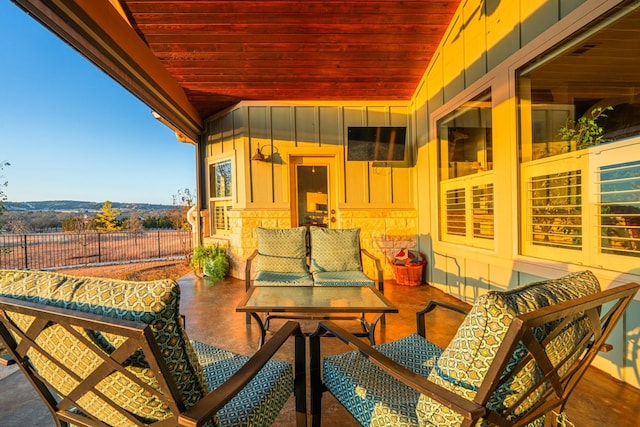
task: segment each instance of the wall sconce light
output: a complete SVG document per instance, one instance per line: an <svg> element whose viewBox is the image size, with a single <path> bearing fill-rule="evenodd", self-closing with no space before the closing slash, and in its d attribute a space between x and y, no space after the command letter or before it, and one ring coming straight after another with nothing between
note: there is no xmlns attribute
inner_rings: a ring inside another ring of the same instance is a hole
<svg viewBox="0 0 640 427"><path fill-rule="evenodd" d="M252 157L251 158L252 161L266 161L266 159L264 155L261 151L259 144L258 147L256 151Z"/></svg>
<svg viewBox="0 0 640 427"><path fill-rule="evenodd" d="M278 151L279 151L277 147L273 145L267 145L262 147L262 149L259 144L256 151L251 158L252 161L259 161L264 162L281 164L283 163ZM272 149L270 154L266 156L263 151L268 148Z"/></svg>

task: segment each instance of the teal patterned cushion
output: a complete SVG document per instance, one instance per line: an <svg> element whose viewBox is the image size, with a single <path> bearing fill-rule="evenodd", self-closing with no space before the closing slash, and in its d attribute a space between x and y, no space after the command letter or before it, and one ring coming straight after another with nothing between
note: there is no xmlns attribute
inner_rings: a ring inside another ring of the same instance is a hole
<svg viewBox="0 0 640 427"><path fill-rule="evenodd" d="M330 271L332 272L313 272L313 281L315 286L374 286L376 283L361 271L344 271L336 272Z"/></svg>
<svg viewBox="0 0 640 427"><path fill-rule="evenodd" d="M256 271L289 272L307 272L306 257L306 227L300 227L285 229L277 229L261 228L259 227L255 229L258 241L257 248L259 254L256 261Z"/></svg>
<svg viewBox="0 0 640 427"><path fill-rule="evenodd" d="M416 406L419 396L418 392L394 379L356 351L323 358L323 378L326 386L336 398L357 420L362 426L417 426ZM373 346L379 351L422 377L428 376L443 349L415 334L392 342Z"/></svg>
<svg viewBox="0 0 640 427"><path fill-rule="evenodd" d="M278 414L293 392L294 388L293 370L290 363L282 361L271 359L248 384L217 413L218 425L231 427L240 426L271 426ZM211 346L194 340L192 345L201 364L210 389L212 390L217 388L226 381L248 361L249 357Z"/></svg>
<svg viewBox="0 0 640 427"><path fill-rule="evenodd" d="M346 229L331 229L311 226L310 229L311 253L311 261L310 272L325 271L362 271L360 252L360 228Z"/></svg>
<svg viewBox="0 0 640 427"><path fill-rule="evenodd" d="M264 271L257 272L257 274L253 282L253 286L313 286L314 284L308 272L298 273L284 273Z"/></svg>
<svg viewBox="0 0 640 427"><path fill-rule="evenodd" d="M489 367L496 355L511 322L517 315L550 305L595 293L600 291L600 284L590 271L569 274L559 279L537 282L505 292L493 291L479 297L459 328L455 336L439 358L436 368L429 375L430 380L468 399L472 399L485 377ZM416 412L423 426L436 425L448 426L459 425L462 419L459 415L429 398L421 395ZM487 406L498 411L505 405L517 400L536 373L536 367L532 366L517 375L514 380L495 392ZM574 339L582 334L584 326L581 319L568 326L566 333L550 344L549 349L554 354L575 343ZM514 414L514 418L521 416L533 405L537 397L534 393L533 398L520 405ZM507 372L511 371L521 360L523 351L517 351L508 364ZM541 329L537 332L543 336L549 332ZM554 361L560 360L559 356L553 356Z"/></svg>
<svg viewBox="0 0 640 427"><path fill-rule="evenodd" d="M168 280L149 282L132 282L100 278L81 278L48 272L15 270L0 270L0 295L23 300L120 319L125 319L149 324L186 406L190 407L202 398L208 390L203 371L187 338L179 311L179 287L176 282ZM169 408L162 402L145 394L143 388L117 372L101 383L101 392L113 403L128 410L144 420L161 420L172 416ZM55 325L44 330L37 340L41 347L63 362L81 378L87 377L100 362L93 350L85 346L60 326ZM112 425L130 425L130 421L109 407L112 404L91 392L77 399L86 412L93 415ZM74 389L74 380L65 372L46 361L34 348L27 352L31 361L41 375L62 390ZM138 354L137 358L132 358L128 371L154 388L159 387L156 379L142 355ZM112 334L82 331L106 352L112 351L125 341L123 337ZM16 313L7 313L18 325L28 325L33 319ZM70 346L74 347L74 358L68 358Z"/></svg>

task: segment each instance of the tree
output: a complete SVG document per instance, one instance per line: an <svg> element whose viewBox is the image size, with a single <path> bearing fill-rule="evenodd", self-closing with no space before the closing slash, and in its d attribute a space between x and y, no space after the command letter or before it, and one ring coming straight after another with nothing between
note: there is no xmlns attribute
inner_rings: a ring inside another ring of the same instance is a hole
<svg viewBox="0 0 640 427"><path fill-rule="evenodd" d="M190 228L187 218L188 211L193 206L195 199L193 192L187 188L182 189L178 189L178 193L172 196L172 202L173 208L169 211L168 215L175 229L179 230L183 229L184 230Z"/></svg>
<svg viewBox="0 0 640 427"><path fill-rule="evenodd" d="M117 217L121 214L117 209L112 207L112 203L108 200L104 202L99 213L97 213L94 221L96 225L96 230L101 231L108 232L112 232L120 230L120 226Z"/></svg>
<svg viewBox="0 0 640 427"><path fill-rule="evenodd" d="M1 181L4 177L4 176L0 174L0 215L3 215L2 214L6 208L3 203L7 200L7 196L2 189L8 186L8 181L1 182ZM9 163L5 161L6 162L0 162L0 171L2 171L5 167L10 165Z"/></svg>

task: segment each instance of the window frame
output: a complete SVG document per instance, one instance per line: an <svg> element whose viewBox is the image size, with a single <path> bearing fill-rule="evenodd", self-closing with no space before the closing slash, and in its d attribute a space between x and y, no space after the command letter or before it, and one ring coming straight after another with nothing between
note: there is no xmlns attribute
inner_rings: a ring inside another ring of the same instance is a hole
<svg viewBox="0 0 640 427"><path fill-rule="evenodd" d="M228 236L231 232L231 228L228 211L233 208L233 201L235 180L234 175L235 167L234 160L232 156L213 159L207 162L207 192L209 213L210 229L210 234L213 236L217 235ZM229 162L230 168L230 174L231 182L229 186L230 195L218 196L214 195L212 169L218 165ZM217 208L221 206L224 210L224 215L223 222L227 225L223 229L216 226L218 222L217 214Z"/></svg>

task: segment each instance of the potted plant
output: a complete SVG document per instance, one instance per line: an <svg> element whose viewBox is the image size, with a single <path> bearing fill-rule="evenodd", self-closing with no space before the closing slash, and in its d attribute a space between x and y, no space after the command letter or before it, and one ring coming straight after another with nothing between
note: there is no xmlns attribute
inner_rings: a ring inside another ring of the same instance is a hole
<svg viewBox="0 0 640 427"><path fill-rule="evenodd" d="M199 246L195 248L190 263L190 265L196 274L200 275L204 274L216 282L224 279L229 270L229 263L226 248L225 248L217 244L216 245L204 246Z"/></svg>
<svg viewBox="0 0 640 427"><path fill-rule="evenodd" d="M578 150L603 143L609 141L603 135L604 129L597 123L598 119L606 117L605 111L614 110L611 105L606 107L597 107L591 110L590 117L582 116L576 121L568 119L566 125L558 130L558 134L563 141L567 141L566 151L572 151L573 143L575 143L575 149Z"/></svg>

